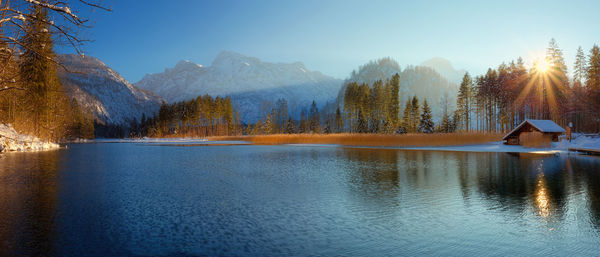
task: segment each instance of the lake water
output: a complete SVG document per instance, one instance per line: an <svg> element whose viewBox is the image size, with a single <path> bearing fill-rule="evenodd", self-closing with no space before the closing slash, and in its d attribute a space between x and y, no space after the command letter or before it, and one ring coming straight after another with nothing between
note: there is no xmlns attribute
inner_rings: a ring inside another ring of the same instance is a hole
<svg viewBox="0 0 600 257"><path fill-rule="evenodd" d="M0 155L0 255L85 256L178 256L182 255L267 256L484 256L592 256L600 254L600 159L588 156L491 153L471 153L377 149L361 149L309 146L196 145L125 143L71 144L68 149L39 153L11 153Z"/></svg>

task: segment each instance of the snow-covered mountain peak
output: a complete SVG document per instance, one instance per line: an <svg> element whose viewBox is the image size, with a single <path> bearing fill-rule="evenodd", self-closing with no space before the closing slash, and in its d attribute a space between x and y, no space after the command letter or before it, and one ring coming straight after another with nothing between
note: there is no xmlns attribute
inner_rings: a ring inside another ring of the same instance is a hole
<svg viewBox="0 0 600 257"><path fill-rule="evenodd" d="M212 63L211 66L215 68L227 69L236 68L252 67L257 65L261 63L260 59L253 57L249 57L235 52L227 51L221 51L216 57Z"/></svg>
<svg viewBox="0 0 600 257"><path fill-rule="evenodd" d="M192 70L199 69L203 68L203 66L199 64L197 64L191 61L187 60L181 60L175 65L174 70Z"/></svg>
<svg viewBox="0 0 600 257"><path fill-rule="evenodd" d="M264 62L257 58L229 51L223 51L218 54L210 66L200 68L191 62L181 61L175 67L166 69L164 73L149 74L134 85L141 88L153 91L171 103L190 99L207 94L214 96L230 96L239 109L243 120L253 122L262 115L261 110L265 102L274 102L279 98L287 99L292 112L297 113L299 109L315 100L320 104L334 100L336 93L341 85L341 81L306 68L302 62L284 63L278 63Z"/></svg>
<svg viewBox="0 0 600 257"><path fill-rule="evenodd" d="M89 111L100 123L111 124L128 124L131 120L136 119L139 121L142 115L151 116L156 112L162 103L162 99L149 91L142 90L132 85L118 73L104 64L103 62L96 58L87 56L83 58L77 55L58 55L59 61L69 70L59 69L59 75L63 84L67 92L78 101L80 105Z"/></svg>

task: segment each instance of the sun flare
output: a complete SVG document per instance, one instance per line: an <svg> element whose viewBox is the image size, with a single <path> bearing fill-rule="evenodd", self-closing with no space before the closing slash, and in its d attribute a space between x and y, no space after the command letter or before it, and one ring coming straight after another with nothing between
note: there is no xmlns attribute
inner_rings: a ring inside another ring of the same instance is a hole
<svg viewBox="0 0 600 257"><path fill-rule="evenodd" d="M545 58L540 58L536 63L535 65L535 69L540 73L546 73L550 69L551 65Z"/></svg>

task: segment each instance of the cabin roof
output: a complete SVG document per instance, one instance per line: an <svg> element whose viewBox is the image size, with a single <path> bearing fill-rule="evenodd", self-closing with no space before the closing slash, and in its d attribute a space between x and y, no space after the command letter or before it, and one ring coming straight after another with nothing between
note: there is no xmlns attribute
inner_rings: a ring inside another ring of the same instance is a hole
<svg viewBox="0 0 600 257"><path fill-rule="evenodd" d="M534 120L526 119L514 129L504 136L503 139L504 140L512 134L519 130L523 126L528 123L529 124L538 130L543 133L565 133L566 131L552 120Z"/></svg>

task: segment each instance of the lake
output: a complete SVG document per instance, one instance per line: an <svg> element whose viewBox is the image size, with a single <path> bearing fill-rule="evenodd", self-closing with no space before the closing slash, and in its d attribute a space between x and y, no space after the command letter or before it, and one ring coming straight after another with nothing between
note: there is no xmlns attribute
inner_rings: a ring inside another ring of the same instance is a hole
<svg viewBox="0 0 600 257"><path fill-rule="evenodd" d="M10 153L0 155L0 255L85 256L195 256L441 256L591 256L600 253L600 158L575 155L548 155L493 153L472 153L302 146L204 145L133 143L107 143L73 144L62 150L36 153Z"/></svg>

